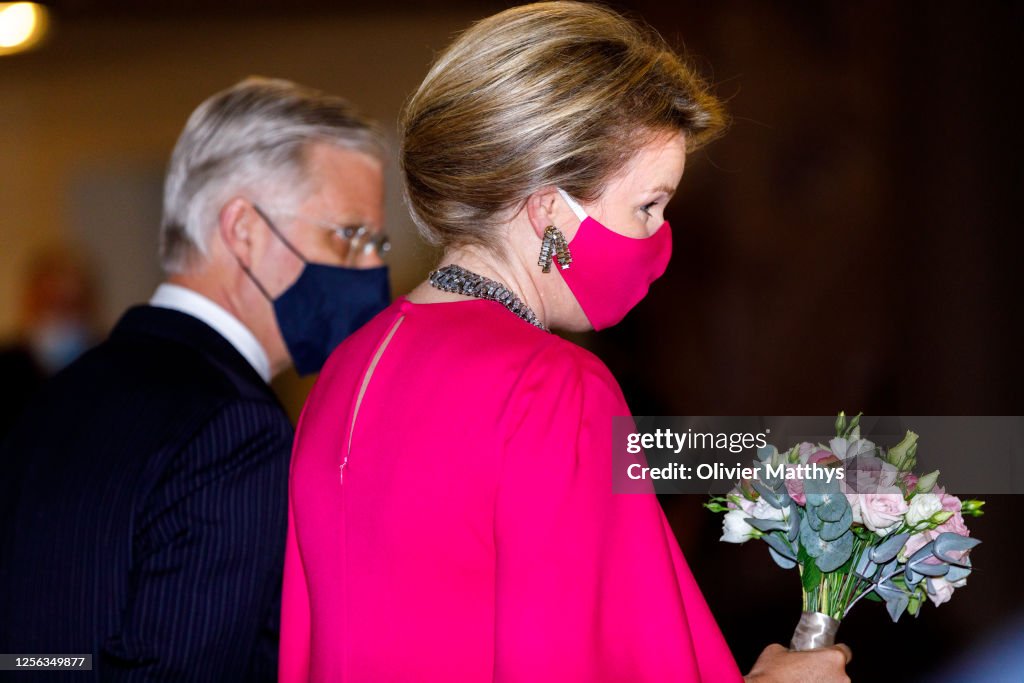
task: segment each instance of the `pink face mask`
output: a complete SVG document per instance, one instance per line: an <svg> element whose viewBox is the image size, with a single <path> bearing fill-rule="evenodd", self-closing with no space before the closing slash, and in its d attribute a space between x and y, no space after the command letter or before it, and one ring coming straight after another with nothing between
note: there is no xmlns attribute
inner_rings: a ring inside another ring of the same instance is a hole
<svg viewBox="0 0 1024 683"><path fill-rule="evenodd" d="M672 241L669 223L665 221L654 234L646 238L633 238L614 232L586 214L583 208L559 187L559 192L582 223L568 246L573 260L568 269L557 269L577 300L588 320L595 330L601 330L615 325L646 296L651 283L663 274L671 257Z"/></svg>

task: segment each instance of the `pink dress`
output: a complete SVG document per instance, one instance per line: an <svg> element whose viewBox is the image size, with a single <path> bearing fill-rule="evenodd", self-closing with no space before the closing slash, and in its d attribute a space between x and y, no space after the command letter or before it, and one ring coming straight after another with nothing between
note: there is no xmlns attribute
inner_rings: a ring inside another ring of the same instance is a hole
<svg viewBox="0 0 1024 683"><path fill-rule="evenodd" d="M630 414L617 383L603 364L589 352L524 322L493 301L475 300L415 305L402 297L334 351L309 397L298 428L291 473L280 660L281 681L511 682L644 681L741 681L741 675L654 496L611 493L611 417Z"/></svg>

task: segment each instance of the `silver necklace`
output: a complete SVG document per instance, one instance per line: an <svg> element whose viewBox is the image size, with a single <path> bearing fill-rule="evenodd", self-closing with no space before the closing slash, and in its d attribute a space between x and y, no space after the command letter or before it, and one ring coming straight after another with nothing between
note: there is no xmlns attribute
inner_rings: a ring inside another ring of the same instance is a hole
<svg viewBox="0 0 1024 683"><path fill-rule="evenodd" d="M429 284L443 291L498 302L521 319L545 331L550 331L538 318L531 308L503 284L467 270L455 264L452 264L433 271L429 275Z"/></svg>

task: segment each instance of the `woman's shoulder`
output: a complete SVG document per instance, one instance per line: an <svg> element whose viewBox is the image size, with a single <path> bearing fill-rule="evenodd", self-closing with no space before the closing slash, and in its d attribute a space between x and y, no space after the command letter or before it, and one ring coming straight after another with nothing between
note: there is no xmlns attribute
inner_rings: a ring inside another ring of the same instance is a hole
<svg viewBox="0 0 1024 683"><path fill-rule="evenodd" d="M536 346L528 360L523 364L520 376L512 393L534 405L551 404L561 411L579 410L583 412L613 410L618 414L626 410L626 403L618 383L606 365L590 351L572 342L550 333L544 341Z"/></svg>
<svg viewBox="0 0 1024 683"><path fill-rule="evenodd" d="M557 335L550 334L543 344L538 344L531 362L535 369L546 374L577 374L581 380L593 379L614 382L612 374L602 360L589 350Z"/></svg>

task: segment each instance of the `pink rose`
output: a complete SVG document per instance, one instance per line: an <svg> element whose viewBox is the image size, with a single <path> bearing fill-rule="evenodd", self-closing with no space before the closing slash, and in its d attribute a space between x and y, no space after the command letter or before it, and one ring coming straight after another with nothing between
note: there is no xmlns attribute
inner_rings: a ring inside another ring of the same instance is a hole
<svg viewBox="0 0 1024 683"><path fill-rule="evenodd" d="M955 512L947 521L935 528L936 536L941 533L950 532L965 536L969 536L970 532L960 512Z"/></svg>
<svg viewBox="0 0 1024 683"><path fill-rule="evenodd" d="M948 494L940 490L939 495L944 510L960 513L962 507L962 503L958 497Z"/></svg>
<svg viewBox="0 0 1024 683"><path fill-rule="evenodd" d="M907 559L935 538L934 537L931 530L911 535L904 546L903 553Z"/></svg>
<svg viewBox="0 0 1024 683"><path fill-rule="evenodd" d="M806 500L803 481L801 477L785 478L785 484L788 494L798 505L803 506L806 504ZM800 465L796 463L791 463L787 465L787 469L794 469Z"/></svg>
<svg viewBox="0 0 1024 683"><path fill-rule="evenodd" d="M954 591L954 585L943 578L940 577L936 578L928 578L929 587L928 594L929 599L937 606L938 606L950 600Z"/></svg>
<svg viewBox="0 0 1024 683"><path fill-rule="evenodd" d="M837 456L830 451L821 449L810 455L808 460L808 464L821 464L840 463L841 461Z"/></svg>
<svg viewBox="0 0 1024 683"><path fill-rule="evenodd" d="M862 523L871 530L884 536L887 530L902 521L904 515L909 509L901 491L896 487L887 487L873 493L863 493L858 495Z"/></svg>
<svg viewBox="0 0 1024 683"><path fill-rule="evenodd" d="M815 453L821 450L818 446L809 442L803 442L798 445L798 451L799 461L802 465L808 463L810 457Z"/></svg>

